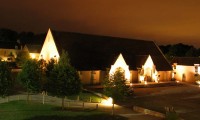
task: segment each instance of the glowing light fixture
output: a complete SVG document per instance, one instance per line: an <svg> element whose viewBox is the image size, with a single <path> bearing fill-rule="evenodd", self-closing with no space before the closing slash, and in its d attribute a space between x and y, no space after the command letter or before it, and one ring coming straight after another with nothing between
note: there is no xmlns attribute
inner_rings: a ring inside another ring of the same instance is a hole
<svg viewBox="0 0 200 120"><path fill-rule="evenodd" d="M142 75L138 76L141 78L139 78L141 83L145 82L144 81L144 76Z"/></svg>
<svg viewBox="0 0 200 120"><path fill-rule="evenodd" d="M31 53L30 54L31 58L34 59L36 58L35 54Z"/></svg>
<svg viewBox="0 0 200 120"><path fill-rule="evenodd" d="M110 97L107 99L102 100L102 104L106 105L107 106L112 106L113 102L113 99Z"/></svg>
<svg viewBox="0 0 200 120"><path fill-rule="evenodd" d="M195 82L198 83L196 84L200 85L200 81L199 80Z"/></svg>
<svg viewBox="0 0 200 120"><path fill-rule="evenodd" d="M147 81L144 81L144 84L147 85L148 84Z"/></svg>
<svg viewBox="0 0 200 120"><path fill-rule="evenodd" d="M156 83L160 82L158 81L160 80L155 80Z"/></svg>
<svg viewBox="0 0 200 120"><path fill-rule="evenodd" d="M116 69L118 68L122 68L125 72L125 78L128 80L125 82L130 82L130 74L129 67L126 63L122 55L123 54L120 54L117 59L115 63L113 64L115 65L112 65L109 73L110 75L115 73Z"/></svg>

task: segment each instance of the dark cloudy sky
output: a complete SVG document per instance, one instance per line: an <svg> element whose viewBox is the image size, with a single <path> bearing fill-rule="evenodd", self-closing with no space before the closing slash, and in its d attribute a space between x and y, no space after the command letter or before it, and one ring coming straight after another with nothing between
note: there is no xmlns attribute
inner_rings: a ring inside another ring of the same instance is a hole
<svg viewBox="0 0 200 120"><path fill-rule="evenodd" d="M19 31L32 31L37 33L46 32L50 28L58 30L96 34L130 38L137 38L142 39L153 40L159 44L172 44L181 42L187 44L193 45L196 47L200 47L200 0L0 0L0 28L8 28Z"/></svg>

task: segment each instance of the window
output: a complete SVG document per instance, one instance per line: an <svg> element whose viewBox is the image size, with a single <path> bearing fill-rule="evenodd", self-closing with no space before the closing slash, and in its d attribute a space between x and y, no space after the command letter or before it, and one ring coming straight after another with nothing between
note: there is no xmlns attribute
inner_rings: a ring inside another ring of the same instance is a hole
<svg viewBox="0 0 200 120"><path fill-rule="evenodd" d="M174 64L173 67L173 69L176 69L176 64Z"/></svg>
<svg viewBox="0 0 200 120"><path fill-rule="evenodd" d="M195 74L198 74L198 70L199 64L194 64L195 70Z"/></svg>
<svg viewBox="0 0 200 120"><path fill-rule="evenodd" d="M199 72L198 71L198 66L195 66L195 73Z"/></svg>

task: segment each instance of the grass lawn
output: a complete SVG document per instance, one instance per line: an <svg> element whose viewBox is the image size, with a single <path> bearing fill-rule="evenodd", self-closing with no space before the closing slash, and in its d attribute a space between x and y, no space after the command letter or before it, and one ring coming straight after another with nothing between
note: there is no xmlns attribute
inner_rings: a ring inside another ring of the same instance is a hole
<svg viewBox="0 0 200 120"><path fill-rule="evenodd" d="M72 96L68 96L67 98L73 100L77 100L77 98L79 95L79 100L86 102L92 102L97 103L101 102L101 97L98 96L94 94L87 91L83 91L78 95L77 97L77 95Z"/></svg>
<svg viewBox="0 0 200 120"><path fill-rule="evenodd" d="M86 110L78 109L70 109L62 111L59 107L52 105L45 104L45 105L38 103L34 103L34 102L27 104L26 101L10 101L12 102L4 103L0 104L0 120L95 120L100 120L104 119L109 120L125 120L127 119L119 116L113 116L111 115L100 111L94 110L84 109Z"/></svg>

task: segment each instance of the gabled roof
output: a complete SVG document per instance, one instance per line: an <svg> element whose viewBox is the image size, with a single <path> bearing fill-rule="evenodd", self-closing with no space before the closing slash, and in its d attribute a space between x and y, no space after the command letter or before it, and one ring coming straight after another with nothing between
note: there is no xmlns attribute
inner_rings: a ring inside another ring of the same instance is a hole
<svg viewBox="0 0 200 120"><path fill-rule="evenodd" d="M112 37L95 35L83 34L79 33L65 32L52 31L53 36L58 50L61 55L62 48L63 49L65 49L69 53L71 60L71 64L77 68L75 69L82 70L105 70L106 68L110 68L111 66L116 60L119 54L122 53L127 64L131 70L136 70L138 66L139 67L142 67L142 65L145 62L148 55L152 55L151 56L158 71L162 71L171 70L171 66L167 61L161 52L156 44L152 41L139 40L123 38Z"/></svg>
<svg viewBox="0 0 200 120"><path fill-rule="evenodd" d="M40 53L42 46L43 45L38 45L26 44L26 46L29 52L32 53Z"/></svg>
<svg viewBox="0 0 200 120"><path fill-rule="evenodd" d="M172 60L172 65L173 63L177 63L179 65L193 66L195 65L193 64L200 64L200 58L198 57L174 57Z"/></svg>

